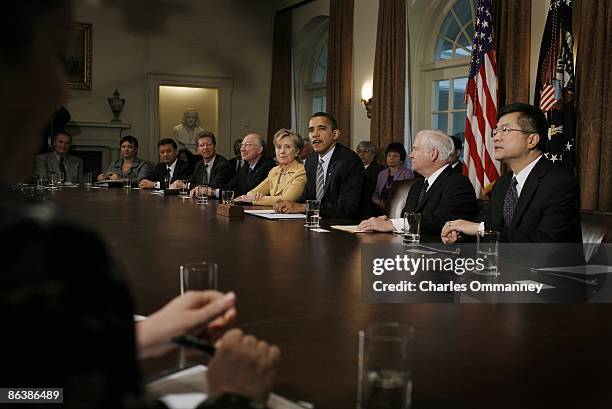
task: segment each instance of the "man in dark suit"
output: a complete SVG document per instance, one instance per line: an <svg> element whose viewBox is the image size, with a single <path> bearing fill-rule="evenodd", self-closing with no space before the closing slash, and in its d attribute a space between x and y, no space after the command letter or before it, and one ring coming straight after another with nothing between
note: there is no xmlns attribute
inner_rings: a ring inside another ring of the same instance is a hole
<svg viewBox="0 0 612 409"><path fill-rule="evenodd" d="M441 234L445 243L454 243L460 234L470 235L474 236L485 230L498 230L501 242L526 243L582 243L580 220L580 194L576 178L568 172L556 166L542 156L548 132L548 123L541 110L531 105L518 103L507 105L499 111L497 127L493 130L495 158L504 162L511 170L496 181L492 191L489 205L482 214L480 223L463 220L454 220L446 224Z"/></svg>
<svg viewBox="0 0 612 409"><path fill-rule="evenodd" d="M438 236L446 221L459 217L470 218L477 217L477 203L474 189L468 179L454 171L448 163L453 152L454 146L451 137L439 131L429 130L423 130L417 133L410 156L413 170L424 176L424 179L419 179L409 191L404 208L405 212L416 212L422 214L420 230L422 234ZM403 229L404 219L390 219L384 215L377 218L371 218L360 223L359 229L365 231L378 231L387 232Z"/></svg>
<svg viewBox="0 0 612 409"><path fill-rule="evenodd" d="M451 136L454 143L454 152L451 161L450 165L457 173L462 174L463 172L463 163L461 160L461 156L463 141L459 135L462 133L458 133L458 134Z"/></svg>
<svg viewBox="0 0 612 409"><path fill-rule="evenodd" d="M318 112L309 119L309 136L314 152L308 156L305 165L307 181L304 191L298 202L278 201L274 207L276 211L286 213L297 213L304 212L306 207L303 203L307 200L320 200L320 217L329 218L355 219L359 217L364 175L363 165L356 153L337 142L340 137L340 131L337 127L336 119L328 113Z"/></svg>
<svg viewBox="0 0 612 409"><path fill-rule="evenodd" d="M372 196L376 187L378 174L385 168L376 161L376 157L378 153L378 147L370 141L362 141L357 145L356 152L364 166L365 170L363 191L362 195L361 216L363 218L382 215L381 209L373 203Z"/></svg>
<svg viewBox="0 0 612 409"><path fill-rule="evenodd" d="M234 157L229 160L230 164L236 173L238 173L238 172L244 163L244 161L241 156L241 153L242 139L238 139L234 141L233 146Z"/></svg>
<svg viewBox="0 0 612 409"><path fill-rule="evenodd" d="M191 182L196 185L206 185L211 188L223 188L231 180L234 175L234 171L227 159L221 155L216 154L216 140L215 135L211 132L203 132L198 136L196 150L202 157L202 161L198 162L190 179Z"/></svg>
<svg viewBox="0 0 612 409"><path fill-rule="evenodd" d="M265 149L263 137L257 133L246 134L240 145L240 156L244 164L240 168L237 173L227 184L223 190L233 190L235 197L245 194L259 185L263 180L267 178L269 171L276 165L273 159L264 156ZM215 197L219 197L219 188L214 193Z"/></svg>
<svg viewBox="0 0 612 409"><path fill-rule="evenodd" d="M158 141L158 146L160 161L156 166L150 178L142 179L139 183L139 187L143 189L164 189L176 187L176 181L184 180L189 178L188 170L190 166L185 162L177 159L178 150L176 142L172 139L166 138ZM169 187L165 182L169 176L170 182Z"/></svg>

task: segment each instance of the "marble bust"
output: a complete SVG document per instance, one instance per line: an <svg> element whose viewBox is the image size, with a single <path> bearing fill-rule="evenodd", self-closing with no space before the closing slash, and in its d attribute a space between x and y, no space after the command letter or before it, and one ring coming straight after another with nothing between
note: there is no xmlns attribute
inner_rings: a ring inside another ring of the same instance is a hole
<svg viewBox="0 0 612 409"><path fill-rule="evenodd" d="M175 126L172 132L172 136L177 142L180 145L184 148L188 149L193 152L195 148L195 143L197 136L205 130L200 126L198 113L195 109L189 108L184 112L182 122Z"/></svg>

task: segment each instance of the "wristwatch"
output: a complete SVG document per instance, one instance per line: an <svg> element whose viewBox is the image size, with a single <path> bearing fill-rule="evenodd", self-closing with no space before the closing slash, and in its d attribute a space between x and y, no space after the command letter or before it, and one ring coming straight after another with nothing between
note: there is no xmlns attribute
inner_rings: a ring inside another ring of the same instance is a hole
<svg viewBox="0 0 612 409"><path fill-rule="evenodd" d="M197 408L202 409L267 409L265 403L247 398L243 396L234 394L226 393L208 399Z"/></svg>

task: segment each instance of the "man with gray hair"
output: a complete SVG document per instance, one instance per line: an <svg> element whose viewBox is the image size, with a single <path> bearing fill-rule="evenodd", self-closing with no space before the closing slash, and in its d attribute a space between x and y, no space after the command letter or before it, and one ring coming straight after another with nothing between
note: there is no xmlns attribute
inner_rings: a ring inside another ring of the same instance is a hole
<svg viewBox="0 0 612 409"><path fill-rule="evenodd" d="M356 146L356 152L360 158L364 166L365 170L364 184L363 189L361 210L362 214L362 218L381 215L383 213L378 206L373 203L372 196L376 187L378 174L385 168L376 161L376 157L378 153L378 148L373 142L363 140Z"/></svg>
<svg viewBox="0 0 612 409"><path fill-rule="evenodd" d="M453 171L449 165L449 161L454 149L454 143L448 135L436 130L422 130L416 135L410 155L412 162L412 170L422 175L424 179L417 181L409 191L403 211L422 213L421 228L421 234L439 236L445 221L456 219L455 215L461 214L464 219L473 219L477 214L477 203L474 189L466 177ZM359 230L388 232L403 229L403 219L390 219L385 216L363 220L359 226Z"/></svg>

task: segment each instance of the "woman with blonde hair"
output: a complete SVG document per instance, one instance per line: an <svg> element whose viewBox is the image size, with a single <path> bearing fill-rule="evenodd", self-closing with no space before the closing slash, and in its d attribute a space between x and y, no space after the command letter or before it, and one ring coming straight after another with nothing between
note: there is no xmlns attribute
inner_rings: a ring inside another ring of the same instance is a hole
<svg viewBox="0 0 612 409"><path fill-rule="evenodd" d="M267 178L256 187L245 195L241 196L236 199L237 202L251 203L255 205L264 205L271 206L279 200L295 201L300 197L304 189L306 182L306 175L304 166L300 161L300 153L303 147L303 141L301 136L293 130L282 128L276 132L273 138L278 165L271 169Z"/></svg>

